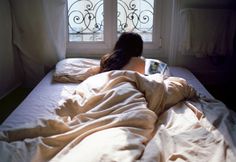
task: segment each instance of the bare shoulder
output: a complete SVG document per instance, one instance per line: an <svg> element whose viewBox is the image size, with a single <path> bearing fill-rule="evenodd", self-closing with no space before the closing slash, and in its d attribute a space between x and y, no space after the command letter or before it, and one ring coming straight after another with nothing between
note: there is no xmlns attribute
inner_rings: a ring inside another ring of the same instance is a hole
<svg viewBox="0 0 236 162"><path fill-rule="evenodd" d="M142 74L144 74L145 66L145 59L141 57L132 57L128 64L123 67L122 69L125 70L129 70L136 71Z"/></svg>

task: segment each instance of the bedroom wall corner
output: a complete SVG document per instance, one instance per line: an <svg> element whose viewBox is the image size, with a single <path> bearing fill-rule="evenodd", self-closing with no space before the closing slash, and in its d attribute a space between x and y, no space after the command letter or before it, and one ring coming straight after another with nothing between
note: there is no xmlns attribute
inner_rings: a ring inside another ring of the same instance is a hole
<svg viewBox="0 0 236 162"><path fill-rule="evenodd" d="M0 33L0 99L1 99L17 87L22 83L22 79L23 73L21 67L19 58L17 54L13 48L12 41L12 26L11 9L10 4L8 0L1 0L0 3L0 24L1 28Z"/></svg>

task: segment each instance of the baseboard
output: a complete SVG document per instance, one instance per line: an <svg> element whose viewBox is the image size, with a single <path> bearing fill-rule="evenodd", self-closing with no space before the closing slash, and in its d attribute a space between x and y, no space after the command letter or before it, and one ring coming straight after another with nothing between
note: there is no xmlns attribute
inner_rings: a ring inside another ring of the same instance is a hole
<svg viewBox="0 0 236 162"><path fill-rule="evenodd" d="M2 95L0 96L0 100L1 100L8 95L17 88L21 86L22 83L16 83L18 84L14 84L16 85L14 86Z"/></svg>

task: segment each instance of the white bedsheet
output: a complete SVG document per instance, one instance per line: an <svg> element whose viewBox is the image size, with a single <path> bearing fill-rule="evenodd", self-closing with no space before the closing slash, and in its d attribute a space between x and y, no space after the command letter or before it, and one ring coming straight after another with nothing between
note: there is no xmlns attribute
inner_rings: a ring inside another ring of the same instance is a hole
<svg viewBox="0 0 236 162"><path fill-rule="evenodd" d="M67 90L70 91L78 85L78 83L62 83L52 82L53 71L50 71L44 78L32 91L20 105L13 112L2 124L2 128L9 127L14 127L18 125L21 125L25 123L34 121L41 118L47 119L54 118L54 109L58 107L58 101L63 99L63 90ZM201 94L210 98L214 98L213 97L200 82L190 71L185 68L179 67L169 67L169 74L172 76L176 76L184 78Z"/></svg>
<svg viewBox="0 0 236 162"><path fill-rule="evenodd" d="M43 79L30 93L25 99L2 124L5 127L12 127L36 120L42 118L46 118L46 119L55 117L53 115L54 108L55 109L58 105L58 101L62 99L63 99L63 89L68 89L68 90L72 89L78 85L77 83L65 83L67 84L52 82L52 80L53 70L46 75Z"/></svg>

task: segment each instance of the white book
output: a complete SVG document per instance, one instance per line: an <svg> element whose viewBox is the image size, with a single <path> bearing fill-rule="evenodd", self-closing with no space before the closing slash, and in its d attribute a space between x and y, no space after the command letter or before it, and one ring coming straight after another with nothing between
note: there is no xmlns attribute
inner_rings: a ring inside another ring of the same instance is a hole
<svg viewBox="0 0 236 162"><path fill-rule="evenodd" d="M167 64L157 59L147 59L146 57L145 62L145 75L150 75L160 73L160 74L164 74L166 69L167 69Z"/></svg>

